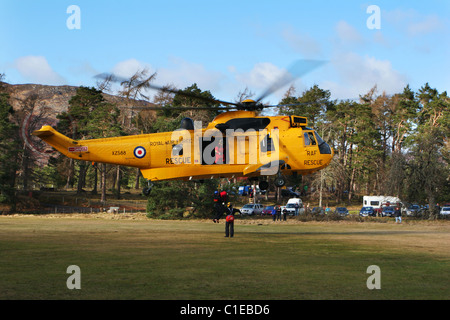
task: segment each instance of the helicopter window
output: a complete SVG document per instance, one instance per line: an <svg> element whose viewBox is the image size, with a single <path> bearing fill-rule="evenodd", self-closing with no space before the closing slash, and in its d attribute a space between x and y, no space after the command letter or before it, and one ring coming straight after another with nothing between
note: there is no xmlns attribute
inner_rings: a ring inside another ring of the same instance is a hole
<svg viewBox="0 0 450 320"><path fill-rule="evenodd" d="M315 136L319 145L320 145L325 142L324 141L317 133L318 132L315 132Z"/></svg>
<svg viewBox="0 0 450 320"><path fill-rule="evenodd" d="M261 152L275 151L275 147L273 144L272 138L271 138L268 133L261 142L260 144L260 148Z"/></svg>
<svg viewBox="0 0 450 320"><path fill-rule="evenodd" d="M178 144L176 145L172 145L172 155L175 156L182 156L183 154L183 146L182 144Z"/></svg>
<svg viewBox="0 0 450 320"><path fill-rule="evenodd" d="M305 146L311 145L310 144L310 142L308 134L305 132L304 135L304 142Z"/></svg>
<svg viewBox="0 0 450 320"><path fill-rule="evenodd" d="M327 143L319 136L317 132L315 132L315 135L319 146L319 150L321 154L331 154L331 149Z"/></svg>
<svg viewBox="0 0 450 320"><path fill-rule="evenodd" d="M315 146L316 144L316 140L315 140L313 132L305 132L304 135L304 140L305 146L309 146L310 145Z"/></svg>

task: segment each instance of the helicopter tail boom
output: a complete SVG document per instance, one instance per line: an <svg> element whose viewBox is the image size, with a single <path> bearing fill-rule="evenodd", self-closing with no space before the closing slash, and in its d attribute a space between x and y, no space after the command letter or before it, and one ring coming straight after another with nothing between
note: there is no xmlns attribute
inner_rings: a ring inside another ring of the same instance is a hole
<svg viewBox="0 0 450 320"><path fill-rule="evenodd" d="M43 140L49 144L57 150L67 156L70 156L68 150L77 146L78 142L60 133L54 129L50 126L44 126L38 130L33 132L33 135L38 137Z"/></svg>
<svg viewBox="0 0 450 320"><path fill-rule="evenodd" d="M147 167L150 156L144 147L140 146L136 147L142 141L131 136L82 140L74 140L60 133L49 126L44 126L40 129L33 132L33 135L38 137L69 158L80 160L118 165L124 165L134 167Z"/></svg>

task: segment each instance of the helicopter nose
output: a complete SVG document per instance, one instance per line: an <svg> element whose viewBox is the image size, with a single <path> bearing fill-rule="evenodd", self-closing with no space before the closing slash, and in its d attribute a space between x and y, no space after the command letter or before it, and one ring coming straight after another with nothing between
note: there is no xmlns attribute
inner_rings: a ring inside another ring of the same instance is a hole
<svg viewBox="0 0 450 320"><path fill-rule="evenodd" d="M327 156L326 159L326 165L329 165L331 161L332 160L334 155L334 151L327 143L323 143L319 148L320 153Z"/></svg>
<svg viewBox="0 0 450 320"><path fill-rule="evenodd" d="M320 154L331 154L332 156L333 152L330 146L325 142L324 142L319 145L319 150Z"/></svg>

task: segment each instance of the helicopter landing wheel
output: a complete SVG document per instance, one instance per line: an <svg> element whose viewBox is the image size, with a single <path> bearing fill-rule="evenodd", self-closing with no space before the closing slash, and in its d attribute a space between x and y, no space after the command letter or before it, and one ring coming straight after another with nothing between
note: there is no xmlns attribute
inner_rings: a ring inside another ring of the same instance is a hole
<svg viewBox="0 0 450 320"><path fill-rule="evenodd" d="M266 181L261 181L260 180L259 185L260 190L267 190L269 186L269 183Z"/></svg>
<svg viewBox="0 0 450 320"><path fill-rule="evenodd" d="M142 191L143 195L148 196L149 196L152 189L153 184L149 181L148 186L144 188L143 189Z"/></svg>
<svg viewBox="0 0 450 320"><path fill-rule="evenodd" d="M283 177L279 176L275 178L274 183L276 187L283 187L285 184L286 183Z"/></svg>
<svg viewBox="0 0 450 320"><path fill-rule="evenodd" d="M144 187L142 191L143 195L148 196L149 196L151 191L151 187Z"/></svg>

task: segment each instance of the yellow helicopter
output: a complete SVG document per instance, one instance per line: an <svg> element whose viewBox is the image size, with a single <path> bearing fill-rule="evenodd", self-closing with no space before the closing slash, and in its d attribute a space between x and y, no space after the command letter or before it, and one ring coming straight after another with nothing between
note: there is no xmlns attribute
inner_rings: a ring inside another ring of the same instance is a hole
<svg viewBox="0 0 450 320"><path fill-rule="evenodd" d="M150 182L166 180L198 180L216 178L251 177L259 180L260 190L266 190L268 186L265 176L275 175L274 186L281 187L285 185L285 176L293 174L306 175L322 169L329 165L333 157L333 150L314 130L308 127L307 118L299 116L257 116L256 112L270 106L263 105L260 101L271 92L273 88L265 92L258 100L248 99L238 103L233 103L212 99L207 99L228 106L204 128L189 118L185 118L181 121L180 128L172 132L167 132L85 140L74 140L58 132L50 126L45 126L32 133L69 158L91 162L112 164L139 168L143 177ZM179 91L153 86L153 88L175 93L181 93ZM149 187L144 189L144 194L149 195L151 188L149 183Z"/></svg>

